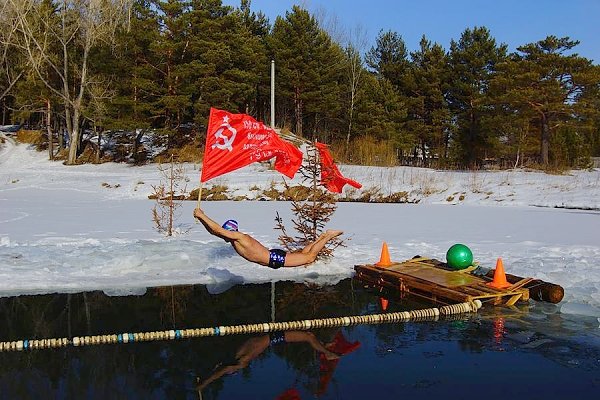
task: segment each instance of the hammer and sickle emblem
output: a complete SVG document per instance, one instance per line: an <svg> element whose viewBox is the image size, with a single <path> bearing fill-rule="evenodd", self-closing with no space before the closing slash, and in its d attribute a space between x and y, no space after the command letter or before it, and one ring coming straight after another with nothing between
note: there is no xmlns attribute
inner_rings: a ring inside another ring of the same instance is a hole
<svg viewBox="0 0 600 400"><path fill-rule="evenodd" d="M228 119L224 119L224 122L214 134L216 140L214 144L212 144L211 148L216 148L223 150L227 149L231 152L233 150L232 145L238 131L228 123ZM226 129L231 132L231 136L228 136L223 133ZM218 142L221 138L222 142Z"/></svg>

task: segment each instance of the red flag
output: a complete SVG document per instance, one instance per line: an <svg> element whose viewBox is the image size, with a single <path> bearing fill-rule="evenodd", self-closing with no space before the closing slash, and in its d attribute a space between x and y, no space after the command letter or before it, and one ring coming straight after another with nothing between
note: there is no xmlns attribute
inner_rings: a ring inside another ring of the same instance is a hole
<svg viewBox="0 0 600 400"><path fill-rule="evenodd" d="M333 376L335 370L340 359L328 360L322 352L320 355L320 372L319 387L317 391L318 396L325 394L327 387ZM332 343L326 345L327 349L341 356L351 353L360 347L361 343L358 341L350 342L346 339L341 331L338 331Z"/></svg>
<svg viewBox="0 0 600 400"><path fill-rule="evenodd" d="M299 391L295 388L289 388L281 394L274 399L277 400L301 400L300 394Z"/></svg>
<svg viewBox="0 0 600 400"><path fill-rule="evenodd" d="M275 169L291 179L300 167L302 162L302 152L292 144L280 138L273 129L245 114L234 114L221 110L211 108L208 124L204 158L201 178L201 182L205 182L215 177L238 169L255 162L264 161L276 157Z"/></svg>
<svg viewBox="0 0 600 400"><path fill-rule="evenodd" d="M320 155L321 173L321 182L329 191L341 193L344 185L348 184L358 189L362 188L361 184L353 180L343 176L334 162L332 157L326 145L322 143L316 142L315 143Z"/></svg>

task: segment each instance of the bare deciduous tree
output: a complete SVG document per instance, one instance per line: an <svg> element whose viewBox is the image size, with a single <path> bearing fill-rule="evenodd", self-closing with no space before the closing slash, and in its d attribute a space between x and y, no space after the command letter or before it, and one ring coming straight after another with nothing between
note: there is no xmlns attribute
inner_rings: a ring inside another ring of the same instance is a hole
<svg viewBox="0 0 600 400"><path fill-rule="evenodd" d="M365 51L368 41L366 31L363 26L359 24L352 28L347 28L342 25L335 14L330 14L323 8L318 8L315 14L321 28L327 32L344 50L346 68L345 73L348 80L349 89L348 92L348 123L346 139L346 144L349 144L352 134L355 110L357 101L362 83L362 76L365 70L362 55Z"/></svg>
<svg viewBox="0 0 600 400"><path fill-rule="evenodd" d="M10 43L20 50L38 79L63 102L67 130L70 136L69 150L67 164L74 164L78 155L84 106L87 99L89 87L89 60L91 51L97 47L114 45L116 31L127 23L132 0L60 0L53 2L41 0L2 0L6 11L14 26L15 32Z"/></svg>
<svg viewBox="0 0 600 400"><path fill-rule="evenodd" d="M0 99L5 105L5 98L24 73L26 65L23 60L16 56L14 43L16 32L16 28L12 22L12 13L9 7L8 0L0 0L0 66L1 70L0 81ZM5 124L5 111L3 107L2 124Z"/></svg>
<svg viewBox="0 0 600 400"><path fill-rule="evenodd" d="M347 75L350 88L350 95L348 113L348 128L346 140L346 144L349 145L353 127L354 117L354 113L360 88L362 83L362 76L365 70L361 54L364 50L367 43L366 34L362 27L358 26L349 32L348 41L345 47L345 52L348 64Z"/></svg>

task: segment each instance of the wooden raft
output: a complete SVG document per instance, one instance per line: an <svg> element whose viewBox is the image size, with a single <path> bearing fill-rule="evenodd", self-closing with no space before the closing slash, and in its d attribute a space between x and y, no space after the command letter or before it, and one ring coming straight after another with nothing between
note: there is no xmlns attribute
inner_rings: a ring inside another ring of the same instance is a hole
<svg viewBox="0 0 600 400"><path fill-rule="evenodd" d="M504 289L497 289L485 284L490 281L471 274L466 270L456 271L442 267L443 263L436 260L424 258L413 258L413 259L387 266L379 266L375 264L355 265L356 278L363 283L381 290L385 289L397 292L401 295L405 293L416 295L441 304L449 304L459 302L468 302L478 299L485 303L496 305L514 305L517 301L529 301L529 291L524 287L532 278L523 279Z"/></svg>

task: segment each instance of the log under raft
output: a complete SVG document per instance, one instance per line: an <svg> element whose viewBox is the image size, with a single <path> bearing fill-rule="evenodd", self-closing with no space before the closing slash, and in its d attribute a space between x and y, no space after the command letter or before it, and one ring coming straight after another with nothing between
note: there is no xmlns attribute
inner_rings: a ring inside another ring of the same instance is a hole
<svg viewBox="0 0 600 400"><path fill-rule="evenodd" d="M546 302L556 304L562 300L564 296L564 289L559 285L537 279L529 278L530 279L523 287L528 289L530 298L537 301ZM526 278L524 278L510 274L506 274L506 278L509 283L514 284ZM491 279L494 277L495 269L492 269L487 272L485 276Z"/></svg>
<svg viewBox="0 0 600 400"><path fill-rule="evenodd" d="M505 288L498 288L489 284L494 280L495 270L484 270L480 267L473 267L461 270L453 270L443 261L416 256L415 258L401 262L368 264L355 266L356 273L355 278L371 287L381 290L385 289L397 292L401 295L407 293L421 297L439 304L479 300L495 305L513 305L518 302L526 302L531 298L538 301L557 303L561 301L565 293L561 286L532 278L524 278L513 275L506 274L506 281L510 284Z"/></svg>

